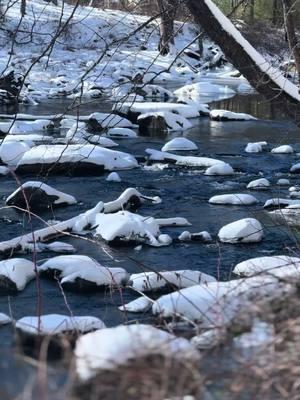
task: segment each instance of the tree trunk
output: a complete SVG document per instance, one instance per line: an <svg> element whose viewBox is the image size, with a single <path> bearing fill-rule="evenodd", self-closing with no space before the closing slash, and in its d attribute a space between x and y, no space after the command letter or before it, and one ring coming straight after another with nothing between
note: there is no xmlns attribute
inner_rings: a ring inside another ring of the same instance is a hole
<svg viewBox="0 0 300 400"><path fill-rule="evenodd" d="M26 0L21 0L20 10L22 18L23 17L26 15Z"/></svg>
<svg viewBox="0 0 300 400"><path fill-rule="evenodd" d="M160 54L165 55L169 53L170 49L170 45L174 45L174 21L177 9L178 4L178 0L157 0L157 4L160 15L161 20L160 27L160 37L159 48Z"/></svg>
<svg viewBox="0 0 300 400"><path fill-rule="evenodd" d="M250 0L249 5L250 8L249 13L249 23L252 24L254 23L255 15L255 0Z"/></svg>
<svg viewBox="0 0 300 400"><path fill-rule="evenodd" d="M295 60L295 64L298 75L299 85L300 83L300 46L298 42L295 30L294 17L295 10L294 5L294 0L282 0L284 12L284 19L287 38L291 52L292 52Z"/></svg>
<svg viewBox="0 0 300 400"><path fill-rule="evenodd" d="M211 0L184 0L195 20L215 43L219 45L225 55L232 63L248 80L252 86L270 100L276 101L290 116L300 127L300 95L296 86L289 81L272 68L254 48L244 39L240 33L226 17L220 11Z"/></svg>
<svg viewBox="0 0 300 400"><path fill-rule="evenodd" d="M278 26L279 25L280 13L279 0L273 0L273 10L272 19L272 23L274 26Z"/></svg>

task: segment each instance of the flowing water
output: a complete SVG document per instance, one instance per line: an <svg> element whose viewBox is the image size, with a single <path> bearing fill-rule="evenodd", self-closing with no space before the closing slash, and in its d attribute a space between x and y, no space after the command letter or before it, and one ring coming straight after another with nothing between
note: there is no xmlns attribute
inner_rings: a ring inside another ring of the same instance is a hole
<svg viewBox="0 0 300 400"><path fill-rule="evenodd" d="M193 128L183 133L173 133L165 135L140 136L135 139L120 139L118 150L125 151L137 156L144 156L146 148L160 149L164 143L174 137L182 135L194 141L200 147L196 154L217 158L231 164L236 171L235 175L224 177L207 177L195 169L171 167L160 170L149 170L142 166L134 170L120 172L122 183L105 182L106 174L96 177L81 177L57 176L42 178L44 182L76 197L79 204L42 213L41 217L46 220L55 219L64 220L93 207L99 200L108 201L115 199L128 187L135 187L143 194L161 197L163 203L154 205L145 203L137 213L161 218L180 216L187 218L192 224L188 229L192 232L207 230L213 236L213 242L207 245L196 242L173 244L167 247L155 248L144 246L141 251L134 250L134 246L110 247L100 242L96 243L78 238L61 238L66 242L71 243L77 248L77 254L90 255L105 265L123 267L130 272L140 272L145 269L162 270L196 269L211 274L222 280L228 279L235 264L248 258L267 255L286 253L288 248L296 248L295 238L283 228L275 227L266 219L262 207L265 200L272 197L287 197L287 189L276 185L277 179L289 177L292 185L299 184L298 175L288 175L289 167L299 160L296 153L300 151L299 130L289 122L274 114L273 107L258 95L247 94L213 103L210 108L225 108L235 111L251 113L262 119L257 121L241 122L214 122L205 117L193 120ZM110 327L138 317L130 314L125 315L116 307L137 297L129 290L88 294L78 294L67 292L65 300L56 282L42 280L42 313L61 313L79 315L93 315L99 317ZM7 400L14 397L32 378L34 369L15 348L13 326L0 327L0 398ZM217 233L222 226L238 219L254 216L266 222L264 242L248 245L227 245L217 242ZM271 190L250 192L260 201L258 205L247 207L211 205L207 201L212 195L230 193L250 193L246 188L247 183L262 176L271 180ZM35 315L37 311L37 295L36 284L33 280L18 296L0 297L0 311L10 314L16 319L29 315ZM15 237L30 228L22 215L10 209L1 209L0 214L0 241ZM256 154L246 154L244 149L248 142L268 141L270 148L283 144L294 145L295 154L278 155L267 152ZM64 111L65 102L56 100L37 107L26 107L19 111L37 114L51 114ZM5 205L5 198L16 189L17 184L11 176L1 177L1 206ZM56 386L65 380L66 367L54 365L54 380L49 383L52 393L56 393ZM110 103L88 104L80 109L81 114L88 114L94 111L109 111ZM186 228L161 229L175 238ZM39 260L56 255L44 252L37 255ZM21 181L39 179L35 176L21 176ZM150 314L137 316L145 321L152 319ZM43 226L40 222L34 221L34 227ZM281 120L268 120L275 117Z"/></svg>

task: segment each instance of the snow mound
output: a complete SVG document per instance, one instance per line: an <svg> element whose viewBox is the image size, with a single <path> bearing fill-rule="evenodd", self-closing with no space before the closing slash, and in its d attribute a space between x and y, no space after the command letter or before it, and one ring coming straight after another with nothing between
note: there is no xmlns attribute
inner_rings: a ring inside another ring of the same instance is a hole
<svg viewBox="0 0 300 400"><path fill-rule="evenodd" d="M178 338L171 334L148 325L138 324L137 325L119 326L114 328L104 329L85 335L77 340L75 351L76 363L76 370L78 375L81 380L85 381L96 375L99 370L114 370L120 366L125 365L131 360L152 355L164 356L168 359L174 359L194 361L199 361L199 356L193 345L187 340L183 338Z"/></svg>
<svg viewBox="0 0 300 400"><path fill-rule="evenodd" d="M175 96L181 99L189 98L193 100L198 101L200 95L204 96L214 94L224 94L231 95L235 94L235 91L227 86L216 85L208 82L197 82L197 83L186 85L174 91Z"/></svg>
<svg viewBox="0 0 300 400"><path fill-rule="evenodd" d="M143 132L147 129L156 129L166 131L164 130L171 131L183 131L191 128L192 125L186 118L179 114L173 112L163 111L158 112L153 112L143 113L138 116L137 121L138 122L140 131Z"/></svg>
<svg viewBox="0 0 300 400"><path fill-rule="evenodd" d="M106 178L106 181L115 182L121 182L121 179L118 173L114 172L110 173Z"/></svg>
<svg viewBox="0 0 300 400"><path fill-rule="evenodd" d="M222 175L220 176L227 175L233 175L234 173L234 171L232 167L227 163L223 162L219 162L206 169L205 174L206 175L211 176Z"/></svg>
<svg viewBox="0 0 300 400"><path fill-rule="evenodd" d="M3 163L4 163L9 166L16 166L23 156L29 149L30 151L30 146L28 146L28 144L21 142L7 141L3 141L0 147L0 157Z"/></svg>
<svg viewBox="0 0 300 400"><path fill-rule="evenodd" d="M245 152L250 153L259 153L263 151L265 146L267 146L267 142L263 142L265 141L261 142L248 143L245 149Z"/></svg>
<svg viewBox="0 0 300 400"><path fill-rule="evenodd" d="M213 109L215 110L211 110L209 115L211 120L222 121L244 121L255 120L258 119L249 114L243 113L238 113L225 110Z"/></svg>
<svg viewBox="0 0 300 400"><path fill-rule="evenodd" d="M214 277L199 271L185 270L178 270L179 271L147 272L132 274L130 277L130 283L133 289L139 292L145 292L159 290L169 288L183 288L193 286L199 284L205 284L208 282L217 281Z"/></svg>
<svg viewBox="0 0 300 400"><path fill-rule="evenodd" d="M76 198L72 196L59 191L48 185L39 181L29 181L23 184L6 199L6 205L15 205L24 209L28 203L31 207L35 205L38 208L63 205L71 205L77 203ZM27 201L23 198L26 197Z"/></svg>
<svg viewBox="0 0 300 400"><path fill-rule="evenodd" d="M61 283L64 288L82 291L97 290L104 288L123 285L128 281L129 275L123 268L109 268L103 266L95 260L87 256L79 255L65 255L52 258L41 265L38 270L41 276L61 278Z"/></svg>
<svg viewBox="0 0 300 400"><path fill-rule="evenodd" d="M142 296L126 304L122 305L119 307L118 307L120 311L127 312L137 313L144 312L148 311L151 307L152 305L152 301L148 298L144 296Z"/></svg>
<svg viewBox="0 0 300 400"><path fill-rule="evenodd" d="M292 146L288 145L283 145L272 149L271 151L272 153L281 154L290 154L294 153L294 150Z"/></svg>
<svg viewBox="0 0 300 400"><path fill-rule="evenodd" d="M34 263L28 260L21 258L14 258L7 260L0 262L0 293L5 295L15 293L24 289L27 283L32 280L35 276L35 270Z"/></svg>
<svg viewBox="0 0 300 400"><path fill-rule="evenodd" d="M198 147L195 143L188 139L179 137L181 138L175 138L168 142L162 147L161 151L167 151L165 152L172 151L185 151L196 150L199 148Z"/></svg>
<svg viewBox="0 0 300 400"><path fill-rule="evenodd" d="M209 203L214 204L222 204L227 205L225 204L236 205L252 205L258 203L258 201L254 196L246 194L226 194L224 195L220 195L214 196L209 199Z"/></svg>
<svg viewBox="0 0 300 400"><path fill-rule="evenodd" d="M220 240L225 243L230 243L234 244L239 243L251 243L260 242L263 238L264 235L262 226L259 221L253 218L247 218L235 221L221 228L218 234Z"/></svg>
<svg viewBox="0 0 300 400"><path fill-rule="evenodd" d="M16 328L24 333L32 335L56 335L61 333L74 332L72 331L83 333L89 332L94 330L103 329L107 326L98 318L89 316L71 316L56 314L50 314L48 315L41 315L39 319L39 317L32 316L24 317L20 319L16 322Z"/></svg>
<svg viewBox="0 0 300 400"><path fill-rule="evenodd" d="M263 273L267 273L273 276L280 277L287 277L293 275L299 276L300 272L300 258L296 257L292 257L281 255L277 256L270 256L260 257L249 259L240 263L236 265L233 271L235 274L243 276L250 276L259 274Z"/></svg>
<svg viewBox="0 0 300 400"><path fill-rule="evenodd" d="M87 144L82 146L76 145L42 145L32 148L23 155L17 166L17 171L24 171L26 166L30 169L34 168L34 166L40 170L41 166L47 166L52 165L57 166L65 164L73 164L92 165L99 167L102 170L118 170L136 168L138 164L135 158L129 154L99 147Z"/></svg>
<svg viewBox="0 0 300 400"><path fill-rule="evenodd" d="M255 180L254 180L250 182L247 186L247 189L256 189L254 190L261 189L259 190L263 189L264 190L269 188L270 186L270 182L265 178L260 178Z"/></svg>
<svg viewBox="0 0 300 400"><path fill-rule="evenodd" d="M24 121L14 120L11 122L0 122L0 132L13 135L33 133L44 130L49 129L49 128L54 126L53 122L49 120L44 120L40 119L42 120L30 121Z"/></svg>

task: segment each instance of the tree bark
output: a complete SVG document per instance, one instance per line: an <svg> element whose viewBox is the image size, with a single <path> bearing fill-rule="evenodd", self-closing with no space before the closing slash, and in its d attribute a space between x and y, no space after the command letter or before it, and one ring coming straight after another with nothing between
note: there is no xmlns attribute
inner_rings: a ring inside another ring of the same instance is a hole
<svg viewBox="0 0 300 400"><path fill-rule="evenodd" d="M22 18L23 17L26 15L26 0L21 0L20 10Z"/></svg>
<svg viewBox="0 0 300 400"><path fill-rule="evenodd" d="M247 52L240 42L232 36L232 31L236 29L232 25L228 30L229 20L224 23L225 17L220 17L220 10L218 10L218 17L213 14L211 3L216 7L210 0L184 0L195 20L215 43L219 45L225 55L240 72L247 78L250 83L258 92L262 94L268 99L276 102L281 108L283 107L290 117L293 118L297 125L300 126L300 108L299 95L293 96L285 87L285 85L281 85L272 78L272 76L257 63L254 56L255 50ZM284 80L289 87L293 86L290 82Z"/></svg>
<svg viewBox="0 0 300 400"><path fill-rule="evenodd" d="M282 0L284 12L284 19L287 38L289 45L289 47L294 56L296 69L298 74L299 86L300 84L300 45L299 45L295 30L294 15L295 11L294 4L294 0Z"/></svg>
<svg viewBox="0 0 300 400"><path fill-rule="evenodd" d="M170 52L170 45L174 45L174 22L178 4L178 0L157 0L157 4L160 15L161 20L160 27L160 35L159 48L160 54L165 55Z"/></svg>

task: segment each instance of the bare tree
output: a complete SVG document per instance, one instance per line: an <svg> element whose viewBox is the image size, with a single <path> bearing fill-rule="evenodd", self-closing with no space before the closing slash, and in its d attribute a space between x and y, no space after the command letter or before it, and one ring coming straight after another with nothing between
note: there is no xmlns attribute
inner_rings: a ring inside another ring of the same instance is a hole
<svg viewBox="0 0 300 400"><path fill-rule="evenodd" d="M179 0L157 0L157 4L159 12L161 17L160 30L160 35L159 50L162 55L168 54L170 50L170 45L174 44L174 21L176 14L177 8L179 4Z"/></svg>
<svg viewBox="0 0 300 400"><path fill-rule="evenodd" d="M294 56L296 69L298 74L299 82L300 85L300 46L296 35L294 19L295 7L294 1L288 0L282 0L284 12L284 19L286 34L290 49Z"/></svg>

